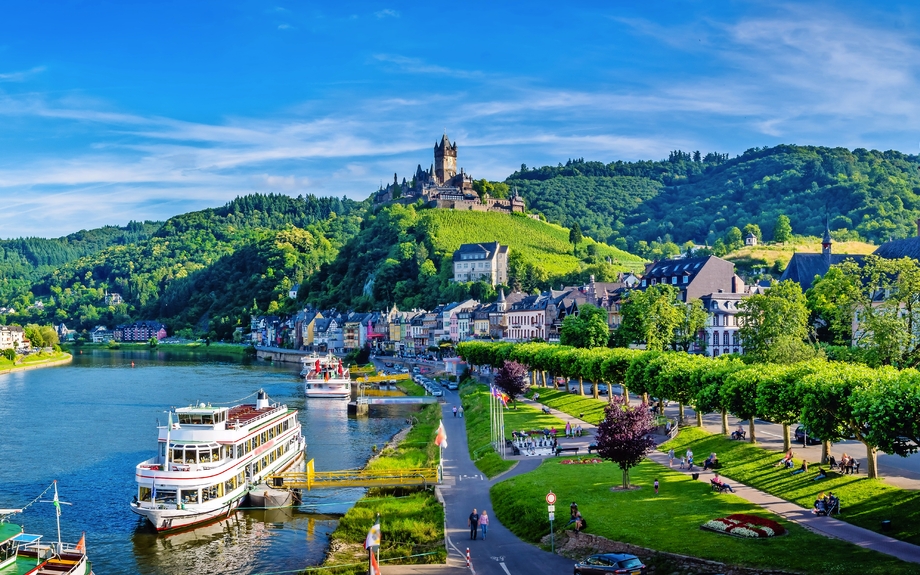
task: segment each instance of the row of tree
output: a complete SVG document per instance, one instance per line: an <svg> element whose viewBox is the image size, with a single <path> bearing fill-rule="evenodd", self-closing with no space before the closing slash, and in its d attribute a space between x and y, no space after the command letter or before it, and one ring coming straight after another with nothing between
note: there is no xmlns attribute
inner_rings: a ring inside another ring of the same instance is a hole
<svg viewBox="0 0 920 575"><path fill-rule="evenodd" d="M874 368L862 365L815 360L787 365L763 363L745 363L735 357L715 358L678 352L643 351L624 348L603 348L583 349L543 343L523 343L462 342L458 347L459 354L472 365L499 367L506 361L516 361L529 367L533 384L547 386L547 377L578 378L583 396L585 380L592 382L594 397L598 397L598 384L621 385L624 398L631 392L635 394L677 401L682 423L685 405L696 411L697 425L702 425L702 413L721 412L723 433L728 434L727 414L749 422L748 441L756 442L755 418L783 424L785 450L790 446L790 426L799 422L806 427L810 436L823 439L823 461L827 460L831 442L853 437L866 446L868 477L877 477L876 455L878 450L903 456L916 452L920 443L920 372L913 369L899 371L889 366Z"/></svg>

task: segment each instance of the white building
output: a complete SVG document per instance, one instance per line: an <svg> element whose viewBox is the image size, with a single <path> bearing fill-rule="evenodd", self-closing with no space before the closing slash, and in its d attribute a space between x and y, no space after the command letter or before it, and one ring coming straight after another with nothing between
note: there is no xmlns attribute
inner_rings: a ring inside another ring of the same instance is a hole
<svg viewBox="0 0 920 575"><path fill-rule="evenodd" d="M486 281L492 285L507 285L508 279L508 256L509 250L508 246L503 246L496 242L489 243L463 244L453 255L453 281L458 282Z"/></svg>

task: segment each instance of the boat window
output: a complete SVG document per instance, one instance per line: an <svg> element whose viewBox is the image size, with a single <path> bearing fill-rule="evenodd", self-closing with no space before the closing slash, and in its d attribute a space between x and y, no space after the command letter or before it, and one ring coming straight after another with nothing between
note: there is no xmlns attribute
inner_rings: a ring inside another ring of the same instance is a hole
<svg viewBox="0 0 920 575"><path fill-rule="evenodd" d="M199 504L199 493L198 489L184 489L180 491L180 499L183 504Z"/></svg>
<svg viewBox="0 0 920 575"><path fill-rule="evenodd" d="M267 432L263 431L260 435L260 443L262 444L266 443L268 438L267 436Z"/></svg>
<svg viewBox="0 0 920 575"><path fill-rule="evenodd" d="M233 457L233 446L224 446L223 449L223 457L224 459L228 459Z"/></svg>
<svg viewBox="0 0 920 575"><path fill-rule="evenodd" d="M260 438L257 434L256 436L252 438L251 443L252 441L252 448L254 449L258 447L261 443Z"/></svg>
<svg viewBox="0 0 920 575"><path fill-rule="evenodd" d="M146 487L140 485L138 493L138 501L145 501L149 502L151 498L151 488Z"/></svg>
<svg viewBox="0 0 920 575"><path fill-rule="evenodd" d="M185 451L184 462L188 464L192 464L197 463L197 450L193 448L187 448Z"/></svg>
<svg viewBox="0 0 920 575"><path fill-rule="evenodd" d="M161 504L176 504L176 490L157 489L155 495L155 502Z"/></svg>
<svg viewBox="0 0 920 575"><path fill-rule="evenodd" d="M216 447L211 449L211 460L214 462L219 461L221 458L221 449L220 447Z"/></svg>
<svg viewBox="0 0 920 575"><path fill-rule="evenodd" d="M159 447L158 454L160 457L164 457L166 453L166 446L165 441L164 443L160 443L158 447Z"/></svg>
<svg viewBox="0 0 920 575"><path fill-rule="evenodd" d="M199 461L203 463L207 463L211 462L211 450L207 446L200 448L198 453Z"/></svg>
<svg viewBox="0 0 920 575"><path fill-rule="evenodd" d="M176 415L178 415L178 420L180 424L189 424L191 423L191 419L189 415L181 413Z"/></svg>
<svg viewBox="0 0 920 575"><path fill-rule="evenodd" d="M236 458L239 458L238 459L243 457L245 445L241 443L236 446Z"/></svg>
<svg viewBox="0 0 920 575"><path fill-rule="evenodd" d="M202 503L218 497L218 489L216 485L208 487L201 489L202 499Z"/></svg>
<svg viewBox="0 0 920 575"><path fill-rule="evenodd" d="M172 461L180 463L184 461L183 455L183 451L181 447L178 447L173 449Z"/></svg>
<svg viewBox="0 0 920 575"><path fill-rule="evenodd" d="M191 417L191 423L194 424L201 424L202 422L202 418L201 414L192 414Z"/></svg>
<svg viewBox="0 0 920 575"><path fill-rule="evenodd" d="M273 427L268 430L268 439L273 439L275 435L275 431L274 427Z"/></svg>
<svg viewBox="0 0 920 575"><path fill-rule="evenodd" d="M210 413L206 415L202 415L202 423L205 424L209 425L213 423L213 417Z"/></svg>
<svg viewBox="0 0 920 575"><path fill-rule="evenodd" d="M289 428L289 419L287 419L283 422L282 427L283 431L287 431Z"/></svg>

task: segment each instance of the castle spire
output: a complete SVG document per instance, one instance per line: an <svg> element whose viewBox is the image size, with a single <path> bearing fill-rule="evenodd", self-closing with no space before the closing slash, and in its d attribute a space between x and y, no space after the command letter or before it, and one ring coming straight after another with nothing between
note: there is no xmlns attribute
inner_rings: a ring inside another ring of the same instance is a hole
<svg viewBox="0 0 920 575"><path fill-rule="evenodd" d="M832 244L832 240L829 228L829 218L826 214L825 219L825 229L824 236L822 240L822 254L827 256L831 255Z"/></svg>

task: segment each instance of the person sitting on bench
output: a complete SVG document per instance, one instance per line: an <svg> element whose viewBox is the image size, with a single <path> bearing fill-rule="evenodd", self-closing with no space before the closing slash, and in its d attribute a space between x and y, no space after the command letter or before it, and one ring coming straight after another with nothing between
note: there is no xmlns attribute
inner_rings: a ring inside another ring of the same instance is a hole
<svg viewBox="0 0 920 575"><path fill-rule="evenodd" d="M719 488L719 492L726 490L730 491L731 493L735 493L734 492L733 488L728 484L722 480L718 473L715 473L713 478L710 480L713 485Z"/></svg>
<svg viewBox="0 0 920 575"><path fill-rule="evenodd" d="M717 461L716 453L711 453L710 455L704 462L703 470L714 469L716 464L718 460Z"/></svg>

